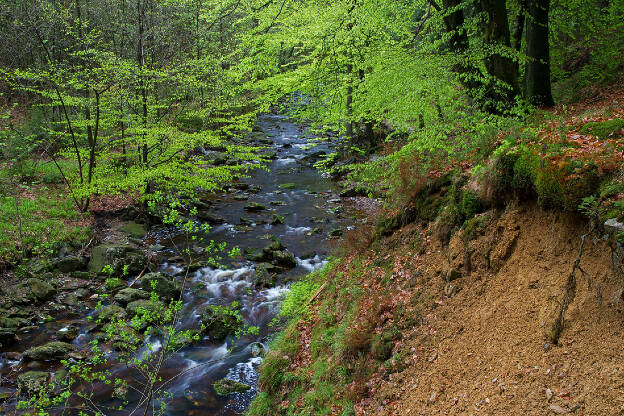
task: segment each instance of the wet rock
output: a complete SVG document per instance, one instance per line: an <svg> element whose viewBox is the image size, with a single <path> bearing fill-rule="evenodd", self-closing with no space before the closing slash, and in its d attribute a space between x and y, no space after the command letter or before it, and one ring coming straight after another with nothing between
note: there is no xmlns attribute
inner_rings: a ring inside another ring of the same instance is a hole
<svg viewBox="0 0 624 416"><path fill-rule="evenodd" d="M254 286L258 288L270 288L275 286L275 278L273 273L271 273L275 267L269 263L260 263L255 266L254 282Z"/></svg>
<svg viewBox="0 0 624 416"><path fill-rule="evenodd" d="M115 301L124 306L125 306L134 301L148 299L150 297L149 293L145 291L140 289L132 288L128 287L119 291L114 297Z"/></svg>
<svg viewBox="0 0 624 416"><path fill-rule="evenodd" d="M342 236L343 234L343 230L340 228L336 228L329 231L328 235L331 238L338 238Z"/></svg>
<svg viewBox="0 0 624 416"><path fill-rule="evenodd" d="M10 345L19 341L19 339L16 334L16 329L14 328L6 328L0 327L0 346L4 347Z"/></svg>
<svg viewBox="0 0 624 416"><path fill-rule="evenodd" d="M252 386L232 380L226 378L219 380L212 385L216 393L221 396L225 396L234 393L240 393L248 391Z"/></svg>
<svg viewBox="0 0 624 416"><path fill-rule="evenodd" d="M47 387L49 378L49 373L40 371L29 371L19 375L17 378L18 387L21 392L33 394L38 392Z"/></svg>
<svg viewBox="0 0 624 416"><path fill-rule="evenodd" d="M177 300L180 296L181 292L181 287L179 282L172 276L158 272L146 273L141 279L141 288L146 291L149 292L155 291L161 299L168 300L173 299Z"/></svg>
<svg viewBox="0 0 624 416"><path fill-rule="evenodd" d="M248 192L256 194L260 192L263 189L259 186L255 185L254 186L250 186L248 189Z"/></svg>
<svg viewBox="0 0 624 416"><path fill-rule="evenodd" d="M267 209L266 205L252 201L245 205L244 209L247 211L254 212L262 211Z"/></svg>
<svg viewBox="0 0 624 416"><path fill-rule="evenodd" d="M320 151L316 151L305 156L301 159L301 161L310 163L320 159L326 156L326 152L321 150Z"/></svg>
<svg viewBox="0 0 624 416"><path fill-rule="evenodd" d="M235 195L234 194L233 199L239 201L244 201L249 199L250 198L246 195L242 194L240 195Z"/></svg>
<svg viewBox="0 0 624 416"><path fill-rule="evenodd" d="M286 183L282 184L279 184L280 188L285 189L293 189L297 186L296 185L295 183Z"/></svg>
<svg viewBox="0 0 624 416"><path fill-rule="evenodd" d="M213 213L205 211L201 211L197 213L197 218L202 221L206 222L210 224L220 224L225 223L225 218Z"/></svg>
<svg viewBox="0 0 624 416"><path fill-rule="evenodd" d="M293 268L297 266L297 261L293 254L286 250L279 250L273 252L273 263L282 267L289 268Z"/></svg>
<svg viewBox="0 0 624 416"><path fill-rule="evenodd" d="M61 341L70 342L74 340L79 334L79 326L76 324L71 324L61 329L56 332L57 339Z"/></svg>
<svg viewBox="0 0 624 416"><path fill-rule="evenodd" d="M121 245L101 245L94 248L88 265L88 271L95 273L101 273L103 268L108 265L112 266L114 276L120 276L125 271L130 274L138 274L147 266L147 257L142 251L131 245Z"/></svg>
<svg viewBox="0 0 624 416"><path fill-rule="evenodd" d="M117 305L108 305L97 309L94 315L96 324L99 326L109 323L114 320L125 319L127 316L126 311L121 307Z"/></svg>
<svg viewBox="0 0 624 416"><path fill-rule="evenodd" d="M140 239L144 238L147 232L147 227L143 224L138 223L133 221L130 221L122 226L119 230L129 235L134 238Z"/></svg>
<svg viewBox="0 0 624 416"><path fill-rule="evenodd" d="M240 217L239 221L241 225L252 225L254 222L250 218L244 217Z"/></svg>
<svg viewBox="0 0 624 416"><path fill-rule="evenodd" d="M43 345L31 348L24 352L24 357L31 360L42 361L62 360L68 357L70 352L74 351L75 347L69 343L58 341L53 341Z"/></svg>
<svg viewBox="0 0 624 416"><path fill-rule="evenodd" d="M143 299L139 299L131 302L127 304L126 310L129 316L134 316L140 313L158 314L163 312L166 306L160 301L155 301Z"/></svg>
<svg viewBox="0 0 624 416"><path fill-rule="evenodd" d="M236 225L233 227L234 231L241 232L248 232L253 231L253 227L246 225Z"/></svg>
<svg viewBox="0 0 624 416"><path fill-rule="evenodd" d="M288 204L284 201L278 200L272 200L274 201L270 201L270 204L274 206L284 206Z"/></svg>
<svg viewBox="0 0 624 416"><path fill-rule="evenodd" d="M235 302L230 307L226 307L217 305L209 305L206 310L202 313L201 318L203 332L211 337L214 341L223 341L229 336L233 334L242 327L243 321L237 309L240 309L240 305Z"/></svg>
<svg viewBox="0 0 624 416"><path fill-rule="evenodd" d="M51 284L40 279L34 278L26 280L26 284L32 294L37 300L42 301L48 300L56 294L56 290Z"/></svg>

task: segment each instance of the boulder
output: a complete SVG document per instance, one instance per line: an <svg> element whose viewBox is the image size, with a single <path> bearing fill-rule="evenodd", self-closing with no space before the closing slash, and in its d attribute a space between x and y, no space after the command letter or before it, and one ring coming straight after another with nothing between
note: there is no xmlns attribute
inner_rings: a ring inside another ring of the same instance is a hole
<svg viewBox="0 0 624 416"><path fill-rule="evenodd" d="M101 273L103 268L108 265L112 266L114 276L119 276L123 274L125 268L127 273L132 274L138 274L147 266L147 257L141 250L131 245L117 244L119 245L101 245L94 248L92 252L91 258L88 264L88 271L96 273Z"/></svg>
<svg viewBox="0 0 624 416"><path fill-rule="evenodd" d="M56 289L50 284L40 279L35 278L31 278L26 281L26 284L32 294L37 300L44 301L49 299L56 294Z"/></svg>
<svg viewBox="0 0 624 416"><path fill-rule="evenodd" d="M272 273L275 267L269 263L260 263L255 266L254 285L258 288L269 288L275 286L275 279Z"/></svg>
<svg viewBox="0 0 624 416"><path fill-rule="evenodd" d="M53 267L59 271L63 273L70 273L81 269L86 266L87 262L85 257L78 256L74 255L69 255L64 257L58 258L53 261Z"/></svg>
<svg viewBox="0 0 624 416"><path fill-rule="evenodd" d="M213 384L213 389L214 387L216 393L221 396L225 396L234 393L241 393L250 390L251 386L240 382L224 378L224 379L219 380Z"/></svg>
<svg viewBox="0 0 624 416"><path fill-rule="evenodd" d="M134 301L141 300L149 299L150 296L148 292L140 289L130 288L129 287L119 291L114 297L115 301L124 306L125 306Z"/></svg>
<svg viewBox="0 0 624 416"><path fill-rule="evenodd" d="M233 334L242 327L243 321L236 309L241 307L236 303L234 303L229 307L214 305L209 305L206 310L202 313L201 317L202 329L205 334L210 336L214 341L223 341L229 336Z"/></svg>
<svg viewBox="0 0 624 416"><path fill-rule="evenodd" d="M71 352L75 350L74 346L68 343L59 341L52 341L40 346L31 348L24 352L24 357L31 360L44 361L59 360L67 358Z"/></svg>
<svg viewBox="0 0 624 416"><path fill-rule="evenodd" d="M97 324L102 325L106 324L114 320L125 319L127 316L126 311L121 307L117 305L108 305L97 309L94 315Z"/></svg>
<svg viewBox="0 0 624 416"><path fill-rule="evenodd" d="M159 296L161 298L167 301L171 299L177 300L180 296L181 292L181 284L172 276L158 272L151 273L148 273L143 276L141 280L141 285L142 289L148 292L155 291Z"/></svg>
<svg viewBox="0 0 624 416"><path fill-rule="evenodd" d="M279 250L272 253L273 259L273 264L286 268L293 268L297 266L297 261L293 254L286 250Z"/></svg>

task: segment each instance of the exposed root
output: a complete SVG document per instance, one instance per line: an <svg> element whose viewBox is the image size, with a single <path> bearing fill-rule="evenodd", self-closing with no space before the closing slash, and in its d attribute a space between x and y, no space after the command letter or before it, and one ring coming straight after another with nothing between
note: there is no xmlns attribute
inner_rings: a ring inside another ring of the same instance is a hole
<svg viewBox="0 0 624 416"><path fill-rule="evenodd" d="M586 238L593 233L595 226L592 226L589 232L581 236L581 242L578 255L575 261L574 261L572 269L568 277L565 288L565 293L561 302L558 315L552 326L549 339L552 344L557 344L562 332L564 328L564 320L565 314L569 306L575 298L577 285L576 278L576 270L580 271L582 275L587 277L590 285L591 285L591 279L587 273L582 268L580 264L583 253Z"/></svg>

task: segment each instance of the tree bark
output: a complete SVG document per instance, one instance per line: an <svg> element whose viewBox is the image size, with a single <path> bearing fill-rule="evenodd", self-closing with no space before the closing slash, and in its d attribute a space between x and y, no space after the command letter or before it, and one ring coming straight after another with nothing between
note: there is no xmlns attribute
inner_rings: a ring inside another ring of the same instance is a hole
<svg viewBox="0 0 624 416"><path fill-rule="evenodd" d="M510 48L510 33L507 12L506 0L481 0L482 6L488 14L489 19L485 34L486 42L496 48L503 47ZM507 101L512 101L518 90L516 65L513 60L509 57L504 56L500 53L496 51L487 58L485 63L489 74L506 84L508 87L507 91L500 91L501 97L494 97Z"/></svg>
<svg viewBox="0 0 624 416"><path fill-rule="evenodd" d="M527 5L527 12L528 16L526 34L528 60L526 74L526 98L533 104L542 107L549 107L554 105L551 88L550 69L549 32L549 16L550 0L528 0Z"/></svg>

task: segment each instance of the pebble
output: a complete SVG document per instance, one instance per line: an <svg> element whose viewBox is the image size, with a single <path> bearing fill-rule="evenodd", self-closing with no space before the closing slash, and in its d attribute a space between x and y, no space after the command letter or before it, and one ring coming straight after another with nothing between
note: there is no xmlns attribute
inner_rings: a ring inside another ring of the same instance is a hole
<svg viewBox="0 0 624 416"><path fill-rule="evenodd" d="M547 388L545 392L547 400L551 401L550 400L552 399L553 394L550 388Z"/></svg>
<svg viewBox="0 0 624 416"><path fill-rule="evenodd" d="M560 406L556 405L550 405L549 408L553 413L558 414L564 414L568 413L568 410Z"/></svg>

